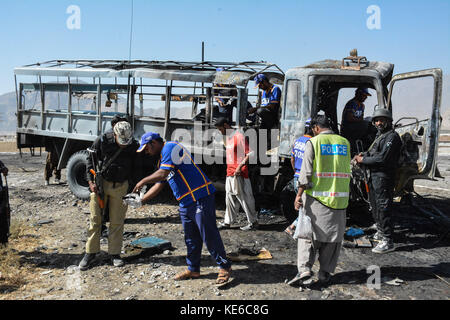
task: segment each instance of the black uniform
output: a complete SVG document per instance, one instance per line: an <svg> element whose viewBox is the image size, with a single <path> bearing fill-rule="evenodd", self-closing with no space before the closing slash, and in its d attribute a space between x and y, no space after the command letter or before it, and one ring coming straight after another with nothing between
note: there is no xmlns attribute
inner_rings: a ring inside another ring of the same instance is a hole
<svg viewBox="0 0 450 320"><path fill-rule="evenodd" d="M370 200L372 207L372 211L373 217L382 236L388 240L392 240L393 228L391 222L391 217L395 176L401 149L402 143L400 136L391 127L383 133L378 133L376 139L363 158L362 164L366 165L371 172L370 181L371 188L370 191Z"/></svg>
<svg viewBox="0 0 450 320"><path fill-rule="evenodd" d="M133 139L133 141L130 145L126 146L116 158L103 173L103 178L108 181L111 182L121 183L128 180L130 186L134 186L142 177L143 160L141 155L136 152L139 147L139 143ZM111 129L95 140L92 149L96 151L97 159L104 165L111 159L120 147L116 144L114 133ZM93 181L94 178L90 172L90 170L94 168L91 157L89 159L87 169L87 177L88 181Z"/></svg>
<svg viewBox="0 0 450 320"><path fill-rule="evenodd" d="M3 171L5 167L3 163L0 160L0 244L5 244L8 242L9 228L9 218L10 220L9 213L10 215L9 208L9 204L8 189L3 183L2 171Z"/></svg>

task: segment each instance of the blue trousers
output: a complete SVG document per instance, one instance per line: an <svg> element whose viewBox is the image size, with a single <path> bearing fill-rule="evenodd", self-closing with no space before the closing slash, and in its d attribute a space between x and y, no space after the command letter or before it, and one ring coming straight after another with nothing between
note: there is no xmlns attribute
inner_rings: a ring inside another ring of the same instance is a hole
<svg viewBox="0 0 450 320"><path fill-rule="evenodd" d="M185 235L185 241L187 248L187 260L188 269L193 272L200 272L200 266L202 247L204 242L211 255L215 260L219 267L223 269L227 269L231 267L231 263L226 257L226 253L219 231L216 226L215 199L215 195L210 195L195 202L187 207L180 207L179 211Z"/></svg>

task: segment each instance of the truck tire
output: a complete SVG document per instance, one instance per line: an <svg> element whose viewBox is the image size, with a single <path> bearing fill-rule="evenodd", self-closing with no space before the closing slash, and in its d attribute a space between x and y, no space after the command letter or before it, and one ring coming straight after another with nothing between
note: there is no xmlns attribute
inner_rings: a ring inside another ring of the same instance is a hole
<svg viewBox="0 0 450 320"><path fill-rule="evenodd" d="M79 151L71 156L68 162L67 167L67 179L69 188L74 195L79 199L88 200L90 196L89 184L86 178L86 170L89 153L86 151Z"/></svg>

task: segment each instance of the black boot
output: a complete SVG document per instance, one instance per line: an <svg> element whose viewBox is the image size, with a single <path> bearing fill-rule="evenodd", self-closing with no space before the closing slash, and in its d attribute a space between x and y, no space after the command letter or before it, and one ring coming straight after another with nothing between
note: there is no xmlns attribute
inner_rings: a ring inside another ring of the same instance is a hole
<svg viewBox="0 0 450 320"><path fill-rule="evenodd" d="M94 259L96 255L94 252L94 254L90 253L86 253L83 258L79 264L79 266L80 270L84 271L88 269L90 266L90 265Z"/></svg>

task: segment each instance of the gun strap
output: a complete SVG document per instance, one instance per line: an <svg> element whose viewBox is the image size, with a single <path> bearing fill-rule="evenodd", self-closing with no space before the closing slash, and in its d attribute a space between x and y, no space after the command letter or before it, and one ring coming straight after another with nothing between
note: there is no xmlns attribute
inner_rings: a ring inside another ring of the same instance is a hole
<svg viewBox="0 0 450 320"><path fill-rule="evenodd" d="M101 169L101 174L103 174L103 172L107 170L114 160L119 156L123 149L121 148L119 148L110 159L106 162L105 166Z"/></svg>
<svg viewBox="0 0 450 320"><path fill-rule="evenodd" d="M380 140L392 131L393 131L395 130L390 130L378 136L374 141L369 148L367 152L369 153L373 150L372 149L379 140Z"/></svg>

